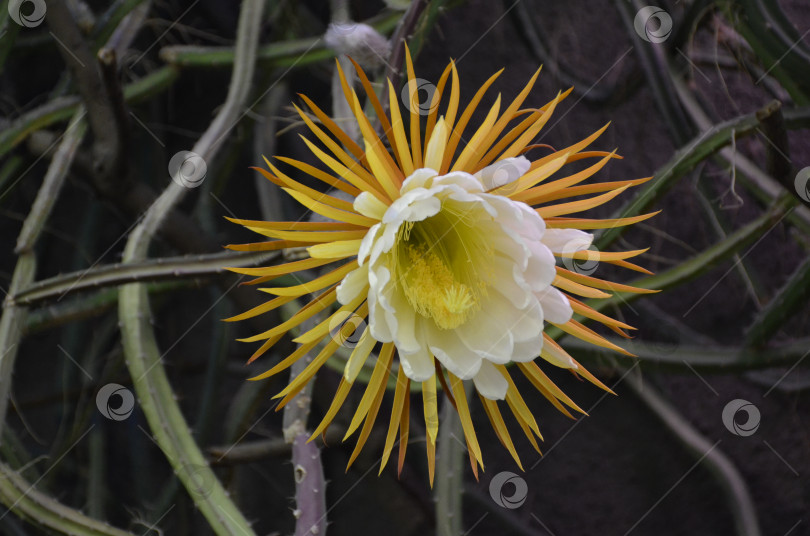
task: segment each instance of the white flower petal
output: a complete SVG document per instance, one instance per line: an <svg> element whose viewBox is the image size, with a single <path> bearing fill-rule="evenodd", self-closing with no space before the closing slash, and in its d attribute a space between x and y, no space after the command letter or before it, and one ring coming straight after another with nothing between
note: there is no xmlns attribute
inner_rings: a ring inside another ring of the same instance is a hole
<svg viewBox="0 0 810 536"><path fill-rule="evenodd" d="M379 223L372 226L363 238L358 253L358 262L360 266L362 266L376 241L377 236L381 231L383 227Z"/></svg>
<svg viewBox="0 0 810 536"><path fill-rule="evenodd" d="M382 219L388 207L374 195L369 192L363 191L354 199L353 206L356 211L365 216L378 220Z"/></svg>
<svg viewBox="0 0 810 536"><path fill-rule="evenodd" d="M369 273L368 265L364 265L348 273L337 287L336 292L338 302L343 305L348 304L368 288L369 282L368 271Z"/></svg>
<svg viewBox="0 0 810 536"><path fill-rule="evenodd" d="M431 179L437 176L438 172L429 168L421 168L416 170L408 177L403 182L400 193L403 195L416 188L429 188L430 186L428 183Z"/></svg>
<svg viewBox="0 0 810 536"><path fill-rule="evenodd" d="M540 356L544 347L544 343L542 335L537 337L537 338L525 341L515 343L512 356L512 361L517 362L529 362Z"/></svg>
<svg viewBox="0 0 810 536"><path fill-rule="evenodd" d="M594 238L592 234L576 229L547 229L543 236L542 241L553 253L572 253L587 249L591 246Z"/></svg>
<svg viewBox="0 0 810 536"><path fill-rule="evenodd" d="M427 347L420 347L417 351L410 353L399 351L400 366L402 366L404 374L413 381L421 382L430 379L435 373L434 359Z"/></svg>
<svg viewBox="0 0 810 536"><path fill-rule="evenodd" d="M441 364L460 379L471 379L479 370L482 359L468 349L462 342L458 334L453 330L441 330L433 326L427 326L429 349Z"/></svg>
<svg viewBox="0 0 810 536"><path fill-rule="evenodd" d="M368 274L370 287L368 296L369 314L369 327L371 334L377 341L384 342L392 342L393 338L391 330L382 305L377 302L384 299L383 290L390 280L390 273L388 269L384 267L379 267L375 270L369 270Z"/></svg>
<svg viewBox="0 0 810 536"><path fill-rule="evenodd" d="M545 289L537 293L536 295L543 309L544 316L546 321L561 324L568 322L572 318L573 312L570 303L566 297L558 290L554 287L549 286Z"/></svg>
<svg viewBox="0 0 810 536"><path fill-rule="evenodd" d="M527 172L531 166L531 162L523 156L501 159L500 160L482 169L474 175L481 183L486 191L508 184L517 180Z"/></svg>
<svg viewBox="0 0 810 536"><path fill-rule="evenodd" d="M543 244L539 242L529 242L526 244L532 255L529 257L525 274L525 279L530 285L533 291L538 291L543 290L551 284L557 274L555 266L556 261L552 252Z"/></svg>
<svg viewBox="0 0 810 536"><path fill-rule="evenodd" d="M503 400L506 396L509 385L502 373L491 363L485 360L482 364L478 372L473 378L476 389L482 396L491 400Z"/></svg>

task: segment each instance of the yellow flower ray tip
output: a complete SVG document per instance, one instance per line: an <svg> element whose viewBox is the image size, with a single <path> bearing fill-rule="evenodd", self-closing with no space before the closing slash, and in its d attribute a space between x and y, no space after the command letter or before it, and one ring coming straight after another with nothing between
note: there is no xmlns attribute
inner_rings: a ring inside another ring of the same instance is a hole
<svg viewBox="0 0 810 536"><path fill-rule="evenodd" d="M277 277L315 269L293 286L259 288L273 299L225 320L230 322L260 317L298 299L307 300L295 315L265 332L238 340L261 343L248 362L257 359L296 328L296 349L265 372L250 378L253 382L279 374L312 352L315 358L275 396L279 409L294 400L325 364L343 362L344 373L331 405L308 440L322 435L345 404L353 383L366 383L343 440L360 431L346 470L357 459L383 406L390 408L380 473L398 442L397 471L402 471L409 434L411 385L421 390L420 412L424 415L429 483L433 484L440 406L449 403L458 411L475 478L484 467L483 450L475 430L476 409L486 415L498 440L523 469L498 401L503 401L535 451L541 430L506 367L514 363L541 396L569 418L575 412L588 415L545 374L539 365L546 361L613 393L545 332L552 325L568 335L619 354L633 355L582 322L600 325L626 339L633 326L606 315L575 297L603 299L615 293L652 293L658 291L607 281L567 266L573 261L602 262L644 273L652 272L627 260L649 251L593 251L591 230L633 225L661 212L608 219L594 219L580 216L655 177L600 182L588 180L620 154L589 148L611 124L560 150L535 140L572 87L540 106L526 102L542 69L537 69L514 100L495 98L478 125L471 124L477 108L503 69L491 75L462 108L460 76L452 59L426 102L418 102L419 83L409 48L405 47L405 80L399 92L388 79L379 98L362 68L352 60L368 104L366 108L336 61L341 90L362 138L356 141L304 94L293 106L311 135L299 135L318 165L275 155L288 174L264 157L265 168L253 168L318 218L287 222L226 218L270 240L225 246L235 251L271 251L295 247L306 254L271 266L228 269L257 278L247 283L259 284ZM570 163L597 157L599 162L568 172ZM397 376L391 402L385 403L389 375ZM315 324L299 328L306 319Z"/></svg>

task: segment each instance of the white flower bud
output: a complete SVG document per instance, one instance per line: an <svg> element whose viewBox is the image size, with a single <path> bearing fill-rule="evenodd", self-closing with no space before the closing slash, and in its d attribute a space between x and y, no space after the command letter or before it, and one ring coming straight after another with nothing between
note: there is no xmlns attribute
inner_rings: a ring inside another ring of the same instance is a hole
<svg viewBox="0 0 810 536"><path fill-rule="evenodd" d="M338 53L348 55L364 67L376 67L386 62L390 52L390 46L386 38L370 26L362 23L346 22L344 23L334 23L330 24L324 37L327 45Z"/></svg>

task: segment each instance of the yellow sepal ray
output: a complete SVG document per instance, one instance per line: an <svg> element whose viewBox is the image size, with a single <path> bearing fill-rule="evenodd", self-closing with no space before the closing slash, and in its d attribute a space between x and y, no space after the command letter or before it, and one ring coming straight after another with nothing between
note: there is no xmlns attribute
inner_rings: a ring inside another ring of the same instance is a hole
<svg viewBox="0 0 810 536"><path fill-rule="evenodd" d="M348 57L354 66L363 87L365 93L375 111L376 116L393 150L394 155L398 156L397 145L397 141L392 135L392 126L383 108L382 104L365 72L353 58ZM401 161L397 156L397 161L401 170L402 165Z"/></svg>
<svg viewBox="0 0 810 536"><path fill-rule="evenodd" d="M473 97L467 105L464 111L457 122L454 126L447 143L447 149L446 154L451 155L455 154L458 144L462 138L463 132L481 100L488 89L497 78L503 73L504 69L501 69L491 76L476 92ZM441 169L441 164L437 167L433 167L433 169ZM426 167L430 167L426 163Z"/></svg>
<svg viewBox="0 0 810 536"><path fill-rule="evenodd" d="M342 406L353 384L342 378L335 394L329 408L318 426L311 435L307 441L311 441L316 437L324 433Z"/></svg>
<svg viewBox="0 0 810 536"><path fill-rule="evenodd" d="M605 348L610 349L628 356L633 356L635 355L612 343L575 320L570 320L564 324L549 323L557 327L568 334L595 345Z"/></svg>
<svg viewBox="0 0 810 536"><path fill-rule="evenodd" d="M320 121L329 131L337 137L340 141L356 158L362 162L364 155L362 148L348 135L324 112L310 99L304 93L299 95Z"/></svg>
<svg viewBox="0 0 810 536"><path fill-rule="evenodd" d="M286 192L307 208L318 214L330 219L363 226L370 227L378 222L372 219L353 212L344 211L328 205L309 196L289 188L284 188L285 193Z"/></svg>
<svg viewBox="0 0 810 536"><path fill-rule="evenodd" d="M620 252L610 252L591 250L581 250L570 253L566 252L562 253L555 253L555 256L563 258L569 258L577 260L613 262L611 261L620 261L640 255L646 252L649 248Z"/></svg>
<svg viewBox="0 0 810 536"><path fill-rule="evenodd" d="M255 268L225 268L228 270L237 273L253 276L264 276L275 277L303 270L307 270L337 261L339 259L320 259L309 258L301 260L277 265Z"/></svg>
<svg viewBox="0 0 810 536"><path fill-rule="evenodd" d="M337 342L330 339L318 354L283 390L272 398L276 398L283 397L276 408L276 412L280 410L302 390L315 374L335 352L339 346Z"/></svg>
<svg viewBox="0 0 810 536"><path fill-rule="evenodd" d="M452 166L450 171L463 171L472 172L477 161L473 161L473 157L484 141L489 131L495 123L500 109L501 99L501 95L499 94L481 125L476 131Z"/></svg>
<svg viewBox="0 0 810 536"><path fill-rule="evenodd" d="M647 182L650 178L606 182L575 186L554 190L549 193L535 196L530 199L525 201L527 204L534 205L546 203L557 200L567 198L571 198L614 190L625 186L634 187Z"/></svg>
<svg viewBox="0 0 810 536"><path fill-rule="evenodd" d="M406 177L411 175L415 169L409 148L399 105L399 98L398 93L394 90L393 85L388 79L389 103L389 108L391 112L391 119L393 135L396 141L396 151L402 166L403 173Z"/></svg>
<svg viewBox="0 0 810 536"><path fill-rule="evenodd" d="M334 270L309 282L294 286L265 288L260 289L261 291L280 296L298 296L311 293L338 282L351 271L358 266L357 260L353 260Z"/></svg>
<svg viewBox="0 0 810 536"><path fill-rule="evenodd" d="M644 294L661 292L659 290L649 289L616 283L607 281L571 271L561 267L557 266L556 269L559 275L568 279L591 287L619 292L641 293Z"/></svg>
<svg viewBox="0 0 810 536"><path fill-rule="evenodd" d="M422 160L420 128L420 120L418 103L413 102L414 98L418 98L418 88L411 55L406 42L405 45L405 53L409 102L407 106L410 111L410 142L413 162L416 169L423 167Z"/></svg>
<svg viewBox="0 0 810 536"><path fill-rule="evenodd" d="M660 210L652 213L632 217L609 219L596 219L574 218L555 217L545 219L547 228L561 228L590 229L607 229L630 225L649 219L660 213Z"/></svg>
<svg viewBox="0 0 810 536"><path fill-rule="evenodd" d="M337 175L341 177L361 191L369 191L375 194L381 201L385 201L387 198L383 193L374 186L363 179L335 159L328 155L304 136L299 136L318 160L324 163L328 167Z"/></svg>
<svg viewBox="0 0 810 536"><path fill-rule="evenodd" d="M596 207L606 203L624 192L628 187L627 185L616 190L586 199L553 205L545 206L535 209L538 214L544 218L585 211Z"/></svg>
<svg viewBox="0 0 810 536"><path fill-rule="evenodd" d="M350 156L330 137L311 120L304 111L294 104L293 106L310 130L329 150L347 168L367 182L373 182L374 178L362 164Z"/></svg>
<svg viewBox="0 0 810 536"><path fill-rule="evenodd" d="M253 377L249 378L249 380L254 381L265 379L271 377L280 372L287 369L296 361L304 356L308 352L317 346L320 340L318 340L308 344L302 345L280 362L269 370Z"/></svg>
<svg viewBox="0 0 810 536"><path fill-rule="evenodd" d="M584 139L565 148L559 150L558 152L566 152L573 155L579 152L601 136L611 123L608 123ZM550 160L554 158L554 154L551 154L532 162L530 170L546 164Z"/></svg>
<svg viewBox="0 0 810 536"><path fill-rule="evenodd" d="M583 410L555 384L548 377L534 361L528 362L517 363L518 366L530 382L541 392L546 391L555 398L561 401L569 407L580 413L587 415L587 413Z"/></svg>
<svg viewBox="0 0 810 536"><path fill-rule="evenodd" d="M404 370L400 365L397 376L396 386L390 419L378 475L381 474L388 461L395 442L403 409L405 408L405 401L409 394L410 388L410 379L404 374Z"/></svg>
<svg viewBox="0 0 810 536"><path fill-rule="evenodd" d="M440 118L429 140L425 150L425 160L424 164L426 168L437 170L441 168L443 156L446 152L447 136L447 128L443 118Z"/></svg>
<svg viewBox="0 0 810 536"><path fill-rule="evenodd" d="M509 433L502 416L495 401L491 400L479 395L485 409L487 415L495 431L497 436L503 445L514 459L520 469L524 470Z"/></svg>
<svg viewBox="0 0 810 536"><path fill-rule="evenodd" d="M444 93L444 89L451 71L452 63L448 63L439 79L432 97L431 100L424 133L426 146L434 128L439 114L439 104Z"/></svg>
<svg viewBox="0 0 810 536"><path fill-rule="evenodd" d="M377 342L370 334L370 328L366 327L360 338L357 345L353 349L347 362L344 368L344 378L351 383L355 381L367 359Z"/></svg>
<svg viewBox="0 0 810 536"><path fill-rule="evenodd" d="M565 164L568 157L568 153L563 153L558 157L545 165L529 172L522 176L515 182L506 184L494 189L491 193L496 194L502 194L505 192L513 192L516 194L520 193L530 188L554 174Z"/></svg>
<svg viewBox="0 0 810 536"><path fill-rule="evenodd" d="M227 216L224 218L229 221L243 226L247 228L255 228L279 230L290 231L334 231L367 230L367 227L343 222L326 221L324 222L299 221L279 222L270 222L259 220L249 220L232 218Z"/></svg>
<svg viewBox="0 0 810 536"><path fill-rule="evenodd" d="M393 355L394 349L392 342L383 346L380 355L381 359L386 352L388 355L388 367L385 371L386 376L381 380L380 384L375 386L376 392L366 415L364 424L359 436L354 450L351 455L347 465L347 471L353 463L365 444L369 436L377 416L386 389L387 379L387 375L390 371L391 356ZM370 383L368 387L370 389L373 385ZM387 349L390 344L391 349Z"/></svg>
<svg viewBox="0 0 810 536"><path fill-rule="evenodd" d="M354 198L361 193L361 190L345 181L331 175L309 164L294 159L276 155L276 159L289 165L336 189L341 190Z"/></svg>
<svg viewBox="0 0 810 536"><path fill-rule="evenodd" d="M293 300L295 297L278 297L274 299L264 303L242 313L222 320L224 321L229 322L239 321L255 317L273 310Z"/></svg>
<svg viewBox="0 0 810 536"><path fill-rule="evenodd" d="M635 330L636 328L618 320L612 318L597 311L580 301L570 296L566 296L574 312L575 313L587 318L597 321L609 327L612 326L623 329L631 330Z"/></svg>
<svg viewBox="0 0 810 536"><path fill-rule="evenodd" d="M292 240L294 241L314 243L332 242L340 240L351 240L362 239L368 231L368 229L362 229L346 231L288 231L268 229L257 227L246 227L250 230L258 234L272 238Z"/></svg>
<svg viewBox="0 0 810 536"><path fill-rule="evenodd" d="M404 406L400 418L399 430L400 428L397 468L398 475L401 473L408 444L410 416L410 397L406 394L404 401Z"/></svg>
<svg viewBox="0 0 810 536"><path fill-rule="evenodd" d="M494 141L501 133L508 123L513 120L523 102L530 92L534 85L536 80L540 73L542 66L537 69L528 82L520 92L505 110L501 116L487 135L481 147L487 149L491 148ZM475 169L477 171L480 167L481 158ZM500 70L496 75L501 73Z"/></svg>
<svg viewBox="0 0 810 536"><path fill-rule="evenodd" d="M604 167L611 158L614 153L612 153L595 164L581 171L570 176L558 179L547 184L528 188L521 190L509 195L511 199L532 205L537 203L536 199L542 199L552 193L572 186L592 176ZM563 153L566 157L567 162L568 153ZM550 161L554 163L557 159ZM531 175L533 171L526 174ZM542 166L539 169L546 167Z"/></svg>
<svg viewBox="0 0 810 536"><path fill-rule="evenodd" d="M317 198L319 202L343 211L354 212L352 203L315 190L292 179L283 173L265 158L265 162L272 172L271 173L261 168L254 168L262 174L267 179L281 187L290 189L312 198Z"/></svg>
<svg viewBox="0 0 810 536"><path fill-rule="evenodd" d="M314 258L323 258L338 259L356 255L359 251L363 239L349 240L319 244L306 248L309 255Z"/></svg>
<svg viewBox="0 0 810 536"><path fill-rule="evenodd" d="M438 417L438 407L436 383L436 378L435 374L427 380L421 382L424 416L428 442L435 444L437 439L439 422Z"/></svg>
<svg viewBox="0 0 810 536"><path fill-rule="evenodd" d="M499 159L514 157L520 155L526 146L536 137L539 132L548 121L552 115L557 105L562 99L562 93L558 93L556 97L536 120L500 155ZM564 151L570 153L574 151Z"/></svg>
<svg viewBox="0 0 810 536"><path fill-rule="evenodd" d="M524 113L530 113L530 115L509 131L493 146L489 150L479 162L475 171L482 169L491 163L497 157L504 158L501 154L510 144L535 123L546 111L550 106L555 105L562 101L573 89L569 89L553 99L540 108L536 109L517 111L508 119L510 121L518 117Z"/></svg>
<svg viewBox="0 0 810 536"><path fill-rule="evenodd" d="M302 308L286 321L262 333L243 339L236 339L242 342L255 342L259 340L269 339L278 335L282 335L291 329L299 325L305 320L311 317L330 306L336 301L336 295L334 287L325 291ZM285 299L294 299L296 296L284 296Z"/></svg>
<svg viewBox="0 0 810 536"><path fill-rule="evenodd" d="M480 447L475 432L466 398L465 389L462 381L448 370L447 372L450 386L453 393L462 427L468 447L472 456L482 468L484 467Z"/></svg>
<svg viewBox="0 0 810 536"><path fill-rule="evenodd" d="M292 341L301 344L310 342L313 340L317 340L329 333L331 328L336 327L337 323L333 321L333 318L338 318L342 321L355 310L354 314L363 319L368 315L368 304L365 295L360 294L352 301L342 306L329 317L325 319L313 328Z"/></svg>
<svg viewBox="0 0 810 536"><path fill-rule="evenodd" d="M583 297L592 298L607 298L612 295L599 290L570 280L563 275L557 274L552 283L555 287Z"/></svg>
<svg viewBox="0 0 810 536"><path fill-rule="evenodd" d="M373 370L372 374L365 391L342 440L346 441L357 429L363 421L372 406L377 394L380 389L384 390L387 382L393 356L394 348L393 343L386 343L382 347Z"/></svg>
<svg viewBox="0 0 810 536"><path fill-rule="evenodd" d="M496 365L496 367L501 373L508 383L508 387L506 397L507 402L514 407L522 420L527 423L532 431L542 440L542 435L532 413L521 396L518 389L505 366L503 365Z"/></svg>
<svg viewBox="0 0 810 536"><path fill-rule="evenodd" d="M578 375L583 377L591 383L596 386L602 389L610 394L616 395L617 394L613 391L594 376L585 368L574 359L574 363L579 367L573 372Z"/></svg>

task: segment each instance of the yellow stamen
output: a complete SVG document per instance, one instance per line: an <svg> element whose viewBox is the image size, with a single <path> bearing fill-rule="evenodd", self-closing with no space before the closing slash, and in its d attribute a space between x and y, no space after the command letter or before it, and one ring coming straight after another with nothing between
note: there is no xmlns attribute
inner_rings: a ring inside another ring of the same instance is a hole
<svg viewBox="0 0 810 536"><path fill-rule="evenodd" d="M409 262L409 270L403 282L405 294L409 302L419 314L433 319L440 329L453 329L466 321L472 312L479 308L479 300L467 284L457 281L452 271L432 250L420 249L408 245L407 254Z"/></svg>

